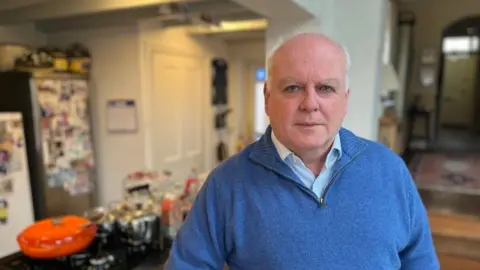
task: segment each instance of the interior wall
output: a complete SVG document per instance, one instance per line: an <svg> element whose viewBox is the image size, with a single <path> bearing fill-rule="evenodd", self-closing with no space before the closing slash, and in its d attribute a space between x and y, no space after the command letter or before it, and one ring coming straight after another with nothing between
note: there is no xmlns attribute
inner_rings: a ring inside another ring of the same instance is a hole
<svg viewBox="0 0 480 270"><path fill-rule="evenodd" d="M415 24L413 32L413 53L414 53L412 69L412 76L410 76L408 95L408 101L410 104L416 94L421 94L427 107L435 110L435 96L437 88L437 83L431 86L427 87L422 86L420 82L419 71L421 67L421 56L423 51L427 49L431 49L435 50L436 58L440 60L442 33L443 29L452 23L460 19L469 16L480 14L480 6L477 0L465 0L459 1L447 0L443 1L429 0L423 0L421 1L414 1L411 3L403 3L400 7L401 11L407 11L412 12L415 16ZM440 65L437 59L436 67L436 74Z"/></svg>
<svg viewBox="0 0 480 270"><path fill-rule="evenodd" d="M145 114L145 108L142 93L142 69L140 56L141 50L140 29L137 24L130 27L114 28L53 34L48 36L48 44L64 46L72 42L78 41L85 44L91 50L93 61L91 76L92 85L91 96L92 115L96 154L96 161L98 172L98 187L99 203L104 204L108 202L121 199L123 195L122 186L122 179L130 172L147 168L150 157L145 129L153 119ZM137 133L127 134L112 134L107 132L106 125L106 104L108 99L126 98L136 100L139 129ZM206 40L202 42L186 35L182 27L174 29L166 29L162 34L157 36L160 43L164 45L208 56L220 55L225 57L226 51L223 45L216 42L212 43ZM211 112L210 124L213 128L213 112ZM209 82L212 74L208 71L208 77L204 81ZM214 154L212 149L212 159L208 164L214 164ZM209 63L205 62L205 69L211 70Z"/></svg>

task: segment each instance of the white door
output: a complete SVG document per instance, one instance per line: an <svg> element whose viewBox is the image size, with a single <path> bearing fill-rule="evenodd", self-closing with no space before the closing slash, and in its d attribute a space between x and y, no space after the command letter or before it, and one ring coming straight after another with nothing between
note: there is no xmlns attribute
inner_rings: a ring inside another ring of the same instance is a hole
<svg viewBox="0 0 480 270"><path fill-rule="evenodd" d="M194 167L200 173L206 169L205 136L205 112L207 96L202 83L202 58L187 55L160 47L156 47L153 43L143 54L143 63L145 100L148 110L145 110L148 120L145 127L147 135L146 143L147 153L147 159L153 169L160 172L166 170L171 171L174 179L182 186Z"/></svg>
<svg viewBox="0 0 480 270"><path fill-rule="evenodd" d="M152 139L154 168L165 169L172 171L174 178L181 180L187 177L192 168L203 171L204 167L203 131L201 72L199 60L191 57L154 52L153 57L153 87L151 105L153 109L151 119L153 119L152 127L153 135Z"/></svg>

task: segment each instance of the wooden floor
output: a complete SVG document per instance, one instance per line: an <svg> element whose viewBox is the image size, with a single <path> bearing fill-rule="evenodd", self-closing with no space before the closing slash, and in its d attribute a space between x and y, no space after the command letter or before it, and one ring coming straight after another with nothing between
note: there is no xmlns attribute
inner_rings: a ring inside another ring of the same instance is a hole
<svg viewBox="0 0 480 270"><path fill-rule="evenodd" d="M438 213L434 212L429 212L429 218L432 234L441 234L450 236L455 237L466 237L466 238L480 241L480 218L474 217L451 214Z"/></svg>
<svg viewBox="0 0 480 270"><path fill-rule="evenodd" d="M430 212L429 217L431 229L442 270L480 270L480 219L476 217L464 216L449 214Z"/></svg>
<svg viewBox="0 0 480 270"><path fill-rule="evenodd" d="M439 254L439 258L441 267L441 270L479 270L480 268L480 261L472 260L472 259L455 256L442 254Z"/></svg>

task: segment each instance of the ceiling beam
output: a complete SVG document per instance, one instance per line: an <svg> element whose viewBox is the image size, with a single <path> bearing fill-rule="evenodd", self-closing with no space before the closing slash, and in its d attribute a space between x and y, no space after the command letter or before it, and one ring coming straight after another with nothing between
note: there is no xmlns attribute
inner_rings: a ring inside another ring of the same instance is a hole
<svg viewBox="0 0 480 270"><path fill-rule="evenodd" d="M191 26L186 29L190 34L199 35L207 34L224 33L236 32L249 31L258 31L265 30L268 26L268 21L265 19L258 19L254 20L234 21L229 22L225 21L221 22L219 26Z"/></svg>
<svg viewBox="0 0 480 270"><path fill-rule="evenodd" d="M77 0L73 1L69 0L51 0L49 1L44 1L30 6L18 8L6 11L0 11L0 25L21 23L42 20L71 17L90 14L115 11L133 8L138 8L158 5L172 3L195 3L208 1L212 0L134 0Z"/></svg>
<svg viewBox="0 0 480 270"><path fill-rule="evenodd" d="M308 10L304 7L295 2L297 0L232 0L232 1L249 9L268 19L278 18L283 19L287 18L291 19L296 18L301 19L305 19L314 18L315 14ZM315 0L320 1L322 0Z"/></svg>

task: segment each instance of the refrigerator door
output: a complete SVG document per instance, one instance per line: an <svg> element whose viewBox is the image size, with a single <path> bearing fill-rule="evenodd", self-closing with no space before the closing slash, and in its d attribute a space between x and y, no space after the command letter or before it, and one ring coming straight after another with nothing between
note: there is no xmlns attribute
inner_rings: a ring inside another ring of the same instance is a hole
<svg viewBox="0 0 480 270"><path fill-rule="evenodd" d="M34 222L34 213L32 200L26 148L22 117L21 113L4 113L0 113L0 240L0 258L19 251L19 249L16 238L23 230Z"/></svg>
<svg viewBox="0 0 480 270"><path fill-rule="evenodd" d="M85 211L93 207L93 181L92 177L93 157L89 118L87 111L87 99L88 89L86 80L74 79L67 77L52 78L37 78L36 82L38 99L41 113L41 131L43 154L43 158L46 174L45 192L46 196L46 205L50 216L64 214L76 214L81 215Z"/></svg>

